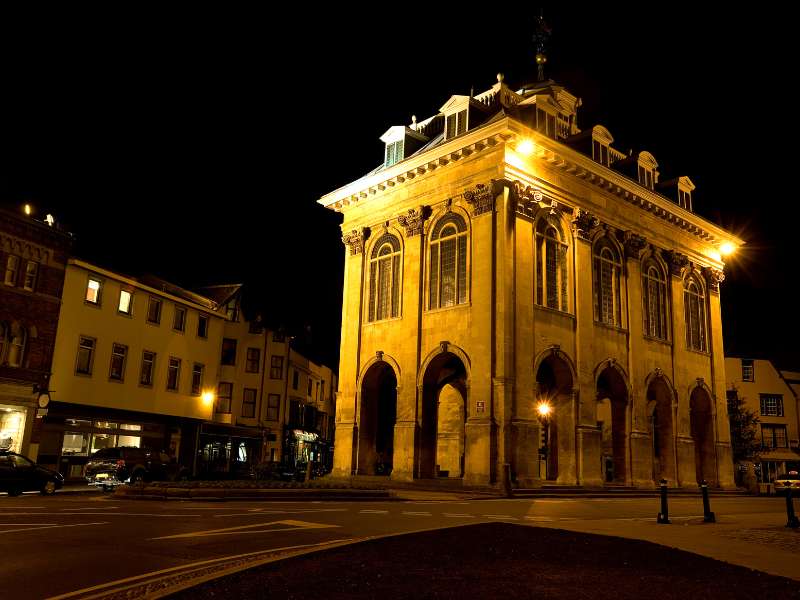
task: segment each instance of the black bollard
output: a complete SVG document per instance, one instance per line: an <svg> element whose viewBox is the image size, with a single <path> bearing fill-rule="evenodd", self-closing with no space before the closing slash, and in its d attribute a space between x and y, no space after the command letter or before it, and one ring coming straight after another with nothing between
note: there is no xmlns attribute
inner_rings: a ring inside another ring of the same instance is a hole
<svg viewBox="0 0 800 600"><path fill-rule="evenodd" d="M660 479L661 501L661 511L658 515L657 522L659 524L669 524L671 523L668 517L667 492L667 479Z"/></svg>
<svg viewBox="0 0 800 600"><path fill-rule="evenodd" d="M710 505L708 493L708 484L704 479L700 485L701 489L703 502L704 514L704 522L709 523L715 523L715 514L710 509Z"/></svg>
<svg viewBox="0 0 800 600"><path fill-rule="evenodd" d="M787 519L787 523L786 527L795 528L800 527L800 521L796 515L794 509L791 487L787 487L786 500Z"/></svg>

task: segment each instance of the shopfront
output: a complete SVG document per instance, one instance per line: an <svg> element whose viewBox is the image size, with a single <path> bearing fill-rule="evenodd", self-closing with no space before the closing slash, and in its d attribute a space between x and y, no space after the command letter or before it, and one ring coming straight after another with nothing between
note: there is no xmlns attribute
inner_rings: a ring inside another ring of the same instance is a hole
<svg viewBox="0 0 800 600"><path fill-rule="evenodd" d="M191 425L182 427L179 419L168 417L84 406L53 403L43 424L38 460L42 464L59 471L66 479L76 481L82 478L84 467L94 453L103 448L116 447L138 447L162 451L181 461L181 446L188 434L191 438ZM192 452L184 452L185 457L191 460Z"/></svg>
<svg viewBox="0 0 800 600"><path fill-rule="evenodd" d="M23 453L23 445L28 409L13 405L7 404L0 404L0 450L5 450L17 453Z"/></svg>
<svg viewBox="0 0 800 600"><path fill-rule="evenodd" d="M261 432L253 428L229 426L207 423L203 423L200 431L197 458L196 472L198 477L210 479L248 478L252 476L253 468L261 461L261 452L264 441Z"/></svg>
<svg viewBox="0 0 800 600"><path fill-rule="evenodd" d="M318 463L322 461L324 452L324 443L321 442L317 433L298 429L287 430L286 443L286 450L285 454L289 463L295 466L306 463L310 460L313 463Z"/></svg>

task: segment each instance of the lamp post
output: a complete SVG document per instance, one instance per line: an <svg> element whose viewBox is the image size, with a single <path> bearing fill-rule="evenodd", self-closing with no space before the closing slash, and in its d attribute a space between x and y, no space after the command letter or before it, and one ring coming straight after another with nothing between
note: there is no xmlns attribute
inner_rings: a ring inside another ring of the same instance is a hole
<svg viewBox="0 0 800 600"><path fill-rule="evenodd" d="M550 403L546 401L540 401L537 406L538 417L541 423L543 432L541 437L542 441L542 445L539 451L540 461L544 458L545 470L545 480L547 480L549 473L548 474L549 452L549 440L550 438L549 433L550 417L552 413L552 407ZM541 465L539 471L541 477Z"/></svg>

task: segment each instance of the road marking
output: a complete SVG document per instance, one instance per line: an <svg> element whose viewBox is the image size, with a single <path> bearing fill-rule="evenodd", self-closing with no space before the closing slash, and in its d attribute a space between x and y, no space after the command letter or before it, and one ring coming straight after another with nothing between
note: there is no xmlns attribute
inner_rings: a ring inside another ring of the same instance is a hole
<svg viewBox="0 0 800 600"><path fill-rule="evenodd" d="M96 522L92 523L71 524L63 525L49 525L33 527L29 527L20 529L16 529L0 530L0 534L44 529L61 528L88 526L103 525L108 524L108 522Z"/></svg>
<svg viewBox="0 0 800 600"><path fill-rule="evenodd" d="M509 515L482 515L483 517L493 519L517 520L519 520L518 517L514 517Z"/></svg>
<svg viewBox="0 0 800 600"><path fill-rule="evenodd" d="M457 513L443 513L444 518L445 517L452 518L475 518L475 516L471 514Z"/></svg>
<svg viewBox="0 0 800 600"><path fill-rule="evenodd" d="M433 515L429 512L419 512L403 511L402 514L412 516L431 516Z"/></svg>
<svg viewBox="0 0 800 600"><path fill-rule="evenodd" d="M60 525L55 523L0 523L0 526L43 526Z"/></svg>
<svg viewBox="0 0 800 600"><path fill-rule="evenodd" d="M390 511L386 510L378 510L365 509L358 511L362 514L386 514Z"/></svg>
<svg viewBox="0 0 800 600"><path fill-rule="evenodd" d="M248 516L257 516L261 514L302 514L315 513L338 512L345 512L349 509L333 508L331 509L309 509L287 510L277 510L255 509L251 509L247 512L243 513L229 513L214 515L214 517Z"/></svg>
<svg viewBox="0 0 800 600"><path fill-rule="evenodd" d="M48 600L64 600L96 591L115 587L121 584L144 580L157 576L161 576L178 571L187 571L198 570L214 564L251 557L255 558L259 555L263 555L277 552L331 545L344 542L349 542L353 538L345 538L323 542L268 549L204 560L150 572L97 585L77 590L49 598ZM118 591L132 586L128 585L113 591ZM249 563L248 566L256 566Z"/></svg>
<svg viewBox="0 0 800 600"><path fill-rule="evenodd" d="M69 508L59 509L63 512L68 511L83 511L92 510L96 511L99 509L96 507L87 507L83 508ZM111 506L113 507L103 507L103 510L108 510L116 509L120 508L117 506Z"/></svg>
<svg viewBox="0 0 800 600"><path fill-rule="evenodd" d="M548 517L547 517L525 516L524 519L533 521L550 522L551 522L555 519Z"/></svg>
<svg viewBox="0 0 800 600"><path fill-rule="evenodd" d="M316 523L294 520L277 521L216 529L152 538L149 540L159 540L226 535L281 532L295 530L333 528L340 527L337 525ZM268 527L276 525L286 525L290 526L279 529L252 529L258 527Z"/></svg>

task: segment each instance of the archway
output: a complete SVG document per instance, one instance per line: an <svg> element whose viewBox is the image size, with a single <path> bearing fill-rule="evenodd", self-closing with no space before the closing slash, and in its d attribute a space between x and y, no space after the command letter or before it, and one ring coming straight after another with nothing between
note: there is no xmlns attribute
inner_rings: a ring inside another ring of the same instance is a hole
<svg viewBox="0 0 800 600"><path fill-rule="evenodd" d="M451 352L443 352L431 360L426 369L423 378L422 410L418 478L444 477L457 478L463 477L465 444L466 398L467 371L460 358Z"/></svg>
<svg viewBox="0 0 800 600"><path fill-rule="evenodd" d="M361 387L361 403L358 438L358 473L370 475L389 475L392 471L394 430L396 418L397 390L397 381L395 372L387 362L374 362L364 375Z"/></svg>
<svg viewBox="0 0 800 600"><path fill-rule="evenodd" d="M604 483L625 483L627 470L626 452L627 448L627 406L628 396L626 383L620 371L608 365L600 374L597 379L597 421L601 431L601 473Z"/></svg>
<svg viewBox="0 0 800 600"><path fill-rule="evenodd" d="M667 383L662 377L658 377L649 384L647 389L648 411L653 454L653 478L656 483L663 479L674 484L677 479L675 460L672 400L673 395Z"/></svg>
<svg viewBox="0 0 800 600"><path fill-rule="evenodd" d="M567 473L561 473L569 455L575 453L571 434L574 429L574 418L572 408L573 379L571 370L566 361L555 354L551 354L542 360L536 372L537 392L537 403L547 403L550 407L550 414L540 417L543 429L541 458L545 464L544 472L539 475L547 480L558 480L560 475L565 477Z"/></svg>
<svg viewBox="0 0 800 600"><path fill-rule="evenodd" d="M713 417L711 407L711 399L707 391L703 388L698 386L692 392L690 398L690 426L695 448L695 457L696 477L698 484L705 480L712 485L716 484L715 451L713 425Z"/></svg>

